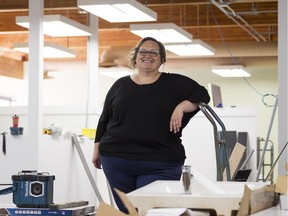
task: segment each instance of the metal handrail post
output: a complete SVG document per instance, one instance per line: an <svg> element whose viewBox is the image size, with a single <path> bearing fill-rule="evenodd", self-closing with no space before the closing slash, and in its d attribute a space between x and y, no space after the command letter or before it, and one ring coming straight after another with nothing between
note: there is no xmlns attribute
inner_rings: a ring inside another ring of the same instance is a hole
<svg viewBox="0 0 288 216"><path fill-rule="evenodd" d="M208 113L206 109L202 106L199 106L201 110L205 115L211 123L213 127L214 137L215 149L216 159L217 177L217 181L222 181L223 179L223 175L221 171L223 169L220 162L220 156L219 152L220 152L219 146L220 146L219 140L217 132L217 127L215 122Z"/></svg>
<svg viewBox="0 0 288 216"><path fill-rule="evenodd" d="M231 181L230 167L229 162L227 149L226 142L226 129L224 124L221 120L209 105L204 103L199 103L198 105L200 109L208 119L211 123L213 127L214 134L215 150L216 156L217 176L217 181L223 181L223 173L225 167L226 169L227 181ZM218 131L217 126L211 115L214 117L221 127L222 129L223 140L220 139L218 135ZM208 112L209 110L210 114Z"/></svg>
<svg viewBox="0 0 288 216"><path fill-rule="evenodd" d="M265 156L270 135L276 112L276 111L278 104L278 96L276 96L276 98L272 114L268 130L266 137L265 143L263 149L260 161L259 162L259 166L257 171L256 180L257 181L259 181L260 171L261 173L261 168L262 168ZM264 176L263 177L264 179Z"/></svg>
<svg viewBox="0 0 288 216"><path fill-rule="evenodd" d="M95 181L92 175L87 163L84 155L78 140L76 134L73 134L72 137L72 143L76 144L75 145L81 160L87 175L89 179L95 193L97 197L99 202L102 202L103 200L103 199L99 191Z"/></svg>

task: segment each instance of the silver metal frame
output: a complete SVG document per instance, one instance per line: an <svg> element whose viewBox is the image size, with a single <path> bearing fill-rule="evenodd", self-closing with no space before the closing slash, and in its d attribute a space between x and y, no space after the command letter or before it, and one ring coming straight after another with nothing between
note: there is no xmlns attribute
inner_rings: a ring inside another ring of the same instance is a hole
<svg viewBox="0 0 288 216"><path fill-rule="evenodd" d="M231 178L229 161L226 142L226 129L224 124L219 117L209 105L204 103L199 103L198 105L200 109L205 115L211 123L213 126L214 135L215 149L216 156L217 176L217 181L223 181L223 174L225 167L226 169L227 181L231 181ZM222 128L221 134L223 138L222 141L219 137L218 133L218 129L216 123L213 119L214 118Z"/></svg>
<svg viewBox="0 0 288 216"><path fill-rule="evenodd" d="M78 140L76 134L73 134L72 137L72 143L75 144L77 150L83 165L89 179L95 193L97 197L99 202L102 202L103 200L103 199L100 193L89 168L82 150Z"/></svg>
<svg viewBox="0 0 288 216"><path fill-rule="evenodd" d="M273 124L276 112L278 105L278 96L276 96L276 98L272 114L268 130L263 149L260 161L259 160L259 165L256 177L256 181L259 181L259 178L263 164L263 163L267 149L267 147L269 139Z"/></svg>

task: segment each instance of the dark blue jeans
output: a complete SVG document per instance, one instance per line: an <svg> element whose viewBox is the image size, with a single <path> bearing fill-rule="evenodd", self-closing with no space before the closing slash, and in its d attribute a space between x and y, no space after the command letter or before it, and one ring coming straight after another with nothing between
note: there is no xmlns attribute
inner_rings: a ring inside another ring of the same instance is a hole
<svg viewBox="0 0 288 216"><path fill-rule="evenodd" d="M144 186L157 180L180 180L182 172L182 168L183 163L176 164L164 163L162 162L144 161L129 160L120 158L110 157L105 157L101 156L101 159L103 170L110 185L113 195L115 201L119 209L120 210L125 213L128 213L125 207L122 202L113 189L116 188L125 193L128 193L139 188Z"/></svg>

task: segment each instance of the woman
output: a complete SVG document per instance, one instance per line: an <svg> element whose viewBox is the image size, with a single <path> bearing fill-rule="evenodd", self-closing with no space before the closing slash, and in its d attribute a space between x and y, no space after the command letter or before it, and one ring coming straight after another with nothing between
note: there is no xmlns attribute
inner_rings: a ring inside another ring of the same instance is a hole
<svg viewBox="0 0 288 216"><path fill-rule="evenodd" d="M187 125L189 121L199 110L198 103L201 102L208 103L210 99L209 95L206 89L193 80L183 75L161 72L159 70L160 66L166 62L166 56L165 49L162 43L151 37L148 37L141 40L132 52L131 61L131 65L137 69L137 73L118 79L107 93L102 113L99 120L96 132L94 152L92 161L99 170L102 166L111 188L116 188L125 193L128 193L136 189L146 185L156 180L180 180L181 176L181 168L184 163L186 157L184 148L181 141L182 130ZM114 198L119 210L126 213L128 212L112 189Z"/></svg>

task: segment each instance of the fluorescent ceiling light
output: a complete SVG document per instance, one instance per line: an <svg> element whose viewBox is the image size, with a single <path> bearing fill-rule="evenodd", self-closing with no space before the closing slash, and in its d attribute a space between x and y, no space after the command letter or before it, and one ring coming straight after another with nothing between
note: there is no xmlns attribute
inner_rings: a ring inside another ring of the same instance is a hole
<svg viewBox="0 0 288 216"><path fill-rule="evenodd" d="M99 69L99 73L102 75L117 79L125 76L131 75L135 72L132 69L124 67L110 67L106 68L104 67L100 67Z"/></svg>
<svg viewBox="0 0 288 216"><path fill-rule="evenodd" d="M96 0L98 1L92 0L77 0L78 7L112 23L119 22L130 22L153 21L157 21L157 13L156 13L142 4L134 0Z"/></svg>
<svg viewBox="0 0 288 216"><path fill-rule="evenodd" d="M89 27L61 15L44 15L43 20L43 33L52 37L59 37L78 36L87 36L91 35ZM17 16L16 19L16 24L26 28L29 28L29 16Z"/></svg>
<svg viewBox="0 0 288 216"><path fill-rule="evenodd" d="M173 23L158 23L156 24L131 24L130 27L130 31L135 34L143 38L146 37L152 37L162 42L163 43L170 43L187 42L191 42L192 40L192 35L178 26Z"/></svg>
<svg viewBox="0 0 288 216"><path fill-rule="evenodd" d="M240 65L227 65L225 66L216 66L212 67L212 72L217 74L223 77L249 77L251 76L246 70L245 72L245 67L244 67Z"/></svg>
<svg viewBox="0 0 288 216"><path fill-rule="evenodd" d="M177 43L165 44L165 48L171 52L172 52L180 56L210 56L215 54L215 49L202 41L203 40L194 40L193 38L193 41L188 43Z"/></svg>
<svg viewBox="0 0 288 216"><path fill-rule="evenodd" d="M60 46L55 44L49 43L44 43L43 52L43 58L69 58L76 57L76 53L72 50L65 47ZM15 50L29 54L29 47L27 43L16 43L13 48Z"/></svg>

